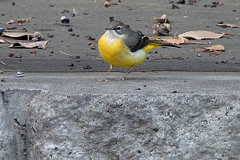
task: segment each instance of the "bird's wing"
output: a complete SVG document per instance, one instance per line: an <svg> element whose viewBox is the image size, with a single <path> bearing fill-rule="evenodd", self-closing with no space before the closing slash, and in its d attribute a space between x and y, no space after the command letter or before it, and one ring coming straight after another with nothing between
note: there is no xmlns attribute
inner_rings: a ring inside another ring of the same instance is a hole
<svg viewBox="0 0 240 160"><path fill-rule="evenodd" d="M147 37L143 36L144 37L140 37L136 45L130 46L129 47L132 53L133 52L134 52L145 47L149 42L149 39Z"/></svg>
<svg viewBox="0 0 240 160"><path fill-rule="evenodd" d="M149 42L149 38L145 36L140 32L136 32L132 30L131 30L126 37L127 37L129 38L125 38L124 41L125 43L129 48L131 52L134 52L140 49L141 49L146 46Z"/></svg>

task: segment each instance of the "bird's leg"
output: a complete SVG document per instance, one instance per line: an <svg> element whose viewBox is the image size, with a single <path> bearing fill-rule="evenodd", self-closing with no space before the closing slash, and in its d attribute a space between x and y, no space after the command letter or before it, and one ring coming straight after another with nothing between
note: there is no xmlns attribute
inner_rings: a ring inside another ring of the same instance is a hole
<svg viewBox="0 0 240 160"><path fill-rule="evenodd" d="M117 80L125 80L125 78L126 78L129 73L130 75L132 68L133 70L133 66L129 67L129 69L127 73L122 77Z"/></svg>
<svg viewBox="0 0 240 160"><path fill-rule="evenodd" d="M108 81L107 77L114 67L114 66L110 64L110 69L109 70L103 79L99 80L100 81Z"/></svg>

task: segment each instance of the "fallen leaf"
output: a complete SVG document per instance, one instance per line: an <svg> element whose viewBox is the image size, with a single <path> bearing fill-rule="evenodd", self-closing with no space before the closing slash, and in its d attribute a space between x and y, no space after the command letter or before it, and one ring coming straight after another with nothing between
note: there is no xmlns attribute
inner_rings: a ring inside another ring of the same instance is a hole
<svg viewBox="0 0 240 160"><path fill-rule="evenodd" d="M2 32L2 36L5 36L13 38L20 38L28 40L32 39L30 40L36 41L43 40L44 38L40 32L36 32L32 34L33 33L23 32Z"/></svg>
<svg viewBox="0 0 240 160"><path fill-rule="evenodd" d="M200 42L190 41L186 38L182 37L177 37L179 38L164 38L160 40L162 40L172 44L179 44L188 43L203 44L209 44L205 42Z"/></svg>
<svg viewBox="0 0 240 160"><path fill-rule="evenodd" d="M161 18L154 17L154 21L155 20L159 23L169 23L171 22L167 19L167 15L165 14L160 17Z"/></svg>
<svg viewBox="0 0 240 160"><path fill-rule="evenodd" d="M12 48L20 47L27 48L34 48L45 49L48 42L49 41L39 41L35 42L30 42L26 43L18 42L13 43L11 46L8 47Z"/></svg>
<svg viewBox="0 0 240 160"><path fill-rule="evenodd" d="M205 39L218 39L224 35L226 33L219 33L208 31L204 31L198 30L200 31L192 31L186 32L182 34L181 33L178 37L193 38L198 40Z"/></svg>
<svg viewBox="0 0 240 160"><path fill-rule="evenodd" d="M181 44L189 41L188 40L188 39L181 37L177 37L179 38L164 38L160 40L162 40L172 44Z"/></svg>
<svg viewBox="0 0 240 160"><path fill-rule="evenodd" d="M197 49L198 50L206 52L215 52L215 55L218 55L218 51L225 51L225 47L223 45L217 44L219 45L214 45L207 47L202 47L200 48L194 47L191 49L190 50L190 51L193 50Z"/></svg>
<svg viewBox="0 0 240 160"><path fill-rule="evenodd" d="M2 39L0 39L0 43L6 43L6 41Z"/></svg>
<svg viewBox="0 0 240 160"><path fill-rule="evenodd" d="M230 24L218 23L217 26L224 27L238 28L240 28L240 26L238 25Z"/></svg>
<svg viewBox="0 0 240 160"><path fill-rule="evenodd" d="M0 39L0 43L13 43L9 41L4 39L1 39L1 36Z"/></svg>
<svg viewBox="0 0 240 160"><path fill-rule="evenodd" d="M30 37L33 37L34 34L26 32L2 32L2 36L5 36L13 38L21 38L25 39L30 40Z"/></svg>
<svg viewBox="0 0 240 160"><path fill-rule="evenodd" d="M30 16L29 18L23 19L14 18L12 19L8 22L6 22L7 24L20 23L28 22L32 19L31 18Z"/></svg>
<svg viewBox="0 0 240 160"><path fill-rule="evenodd" d="M218 44L219 45L208 46L210 47L205 47L203 48L207 51L224 51L225 49L226 48L222 45Z"/></svg>

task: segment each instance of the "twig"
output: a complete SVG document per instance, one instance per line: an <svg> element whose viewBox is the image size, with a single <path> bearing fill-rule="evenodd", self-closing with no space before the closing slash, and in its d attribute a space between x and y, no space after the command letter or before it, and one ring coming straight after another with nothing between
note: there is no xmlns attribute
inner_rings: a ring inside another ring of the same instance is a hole
<svg viewBox="0 0 240 160"><path fill-rule="evenodd" d="M73 59L75 59L73 56L67 53L60 51L61 53L68 56Z"/></svg>
<svg viewBox="0 0 240 160"><path fill-rule="evenodd" d="M5 66L7 65L5 62L1 61L0 62L1 64Z"/></svg>
<svg viewBox="0 0 240 160"><path fill-rule="evenodd" d="M230 66L235 65L237 65L238 64L239 66L240 62L236 62L231 64L230 65Z"/></svg>

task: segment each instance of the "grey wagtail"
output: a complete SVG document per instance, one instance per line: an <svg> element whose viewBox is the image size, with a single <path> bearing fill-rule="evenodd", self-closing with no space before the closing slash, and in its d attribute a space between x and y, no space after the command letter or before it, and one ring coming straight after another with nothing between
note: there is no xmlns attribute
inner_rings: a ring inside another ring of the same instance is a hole
<svg viewBox="0 0 240 160"><path fill-rule="evenodd" d="M106 31L100 38L98 42L98 49L100 54L102 58L110 64L110 68L108 72L104 78L100 81L107 81L107 77L109 73L110 73L114 66L126 67L130 69L129 70L126 75L121 78L120 80L124 80L126 77L131 71L132 67L137 65L143 62L146 56L146 52L159 46L171 46L181 48L179 47L168 43L164 43L159 39L151 37L144 36L140 31L135 31L130 28L129 25L125 25L123 22L115 20L111 17L110 22L106 29Z"/></svg>

